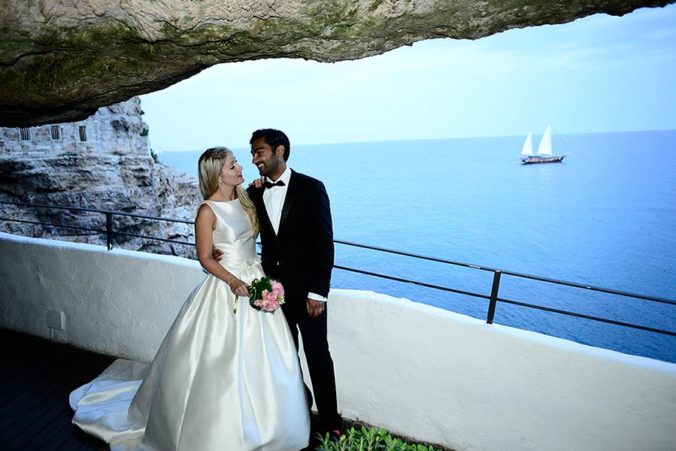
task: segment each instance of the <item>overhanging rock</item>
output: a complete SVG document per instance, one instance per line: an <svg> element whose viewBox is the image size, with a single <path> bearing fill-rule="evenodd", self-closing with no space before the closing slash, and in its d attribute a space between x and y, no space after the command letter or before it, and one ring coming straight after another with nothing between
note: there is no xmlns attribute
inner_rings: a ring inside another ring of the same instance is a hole
<svg viewBox="0 0 676 451"><path fill-rule="evenodd" d="M435 38L476 39L513 28L562 23L596 13L622 15L641 7L665 6L673 1L647 0L614 0L555 2L536 0L374 0L302 0L251 2L246 0L47 0L0 0L0 126L26 126L84 119L98 108L128 99L133 96L158 90L189 77L214 64L266 58L301 58L329 62L367 57L422 40Z"/></svg>

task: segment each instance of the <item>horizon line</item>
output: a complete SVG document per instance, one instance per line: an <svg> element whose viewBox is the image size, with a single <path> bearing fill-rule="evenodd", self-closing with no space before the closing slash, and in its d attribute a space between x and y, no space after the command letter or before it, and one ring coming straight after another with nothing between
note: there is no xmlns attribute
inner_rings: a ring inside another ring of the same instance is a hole
<svg viewBox="0 0 676 451"><path fill-rule="evenodd" d="M498 135L484 136L461 136L449 137L427 138L415 138L393 139L374 140L352 141L317 142L292 144L293 147L319 146L332 145L361 144L399 142L441 141L454 140L477 139L518 138L525 137L528 133L523 134ZM559 133L552 127L554 134L560 136L586 135L607 134L637 133L658 132L676 132L676 129L652 129L609 131L577 132L563 133ZM153 149L158 154L166 153L185 152L197 152L205 150L203 149L192 149L160 150L159 152ZM245 149L248 147L233 146L232 149L237 150ZM543 134L535 134L534 132L533 136L540 136Z"/></svg>

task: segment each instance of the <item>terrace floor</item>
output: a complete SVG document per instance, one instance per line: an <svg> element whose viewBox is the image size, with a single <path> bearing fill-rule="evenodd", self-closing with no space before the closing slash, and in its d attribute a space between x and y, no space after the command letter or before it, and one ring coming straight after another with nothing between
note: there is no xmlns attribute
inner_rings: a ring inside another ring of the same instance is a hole
<svg viewBox="0 0 676 451"><path fill-rule="evenodd" d="M105 356L24 334L0 329L0 351L4 362L0 377L0 451L108 450L107 444L86 434L71 423L73 413L69 406L68 397L72 390L94 378L113 361L113 357Z"/></svg>

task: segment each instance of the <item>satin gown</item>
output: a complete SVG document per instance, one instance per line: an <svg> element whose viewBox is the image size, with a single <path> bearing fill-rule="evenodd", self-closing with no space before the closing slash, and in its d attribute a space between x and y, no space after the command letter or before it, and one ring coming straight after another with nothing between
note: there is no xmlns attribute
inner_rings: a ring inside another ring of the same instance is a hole
<svg viewBox="0 0 676 451"><path fill-rule="evenodd" d="M150 367L122 359L116 361L96 379L71 393L70 402L75 412L73 422L85 431L109 442L113 451L138 449L168 451L300 450L308 445L310 422L297 353L281 309L271 314L252 309L247 298L240 298L236 315L233 311L235 297L227 284L209 274L203 283L196 287L188 298L163 341ZM250 221L236 198L228 202L205 201L218 217L213 237L215 247L223 251L222 266L246 283L264 275L255 251L255 243Z"/></svg>

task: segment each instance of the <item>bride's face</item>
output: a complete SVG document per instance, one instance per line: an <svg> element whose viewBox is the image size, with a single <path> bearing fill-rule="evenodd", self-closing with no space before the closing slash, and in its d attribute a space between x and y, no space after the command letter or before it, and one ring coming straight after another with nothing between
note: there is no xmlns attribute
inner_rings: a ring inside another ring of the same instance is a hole
<svg viewBox="0 0 676 451"><path fill-rule="evenodd" d="M219 178L224 185L229 186L236 186L241 184L244 180L242 174L242 166L238 164L237 160L233 156L232 154L228 154L226 158L223 166L219 175Z"/></svg>

